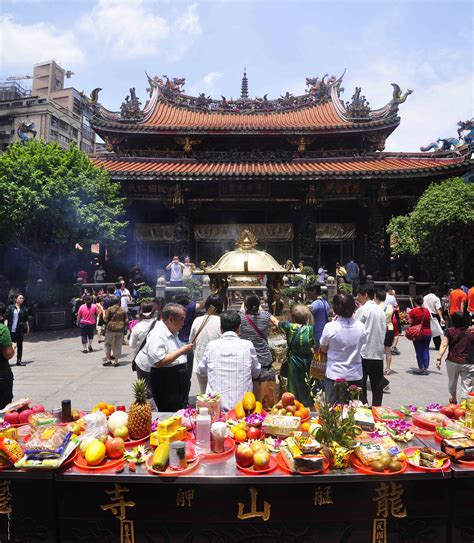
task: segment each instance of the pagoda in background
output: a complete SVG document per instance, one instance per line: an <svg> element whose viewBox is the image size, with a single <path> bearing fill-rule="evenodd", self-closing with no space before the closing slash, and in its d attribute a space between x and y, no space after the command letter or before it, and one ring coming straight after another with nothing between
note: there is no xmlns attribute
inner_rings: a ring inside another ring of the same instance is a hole
<svg viewBox="0 0 474 543"><path fill-rule="evenodd" d="M259 240L259 244L279 261L303 259L310 265L324 265L332 271L337 261L346 262L352 257L365 264L369 272L381 278L389 277L391 262L390 241L384 229L390 217L409 211L431 181L463 174L472 167L470 146L461 140L445 140L430 153L384 153L385 140L400 124L399 108L411 93L394 84L392 97L384 107L373 110L358 87L349 101L343 102L342 76L306 78L306 94L295 96L288 92L275 99L248 97L248 79L244 70L239 99L214 99L204 93L192 97L184 92L185 78L148 77L148 99L143 108L133 88L118 112L111 112L98 103L92 127L106 143L108 153L92 157L95 163L104 167L120 183L129 202L130 237L129 264L138 264L152 276L175 254L213 262L226 250L233 248L234 240L242 228L250 226Z"/></svg>

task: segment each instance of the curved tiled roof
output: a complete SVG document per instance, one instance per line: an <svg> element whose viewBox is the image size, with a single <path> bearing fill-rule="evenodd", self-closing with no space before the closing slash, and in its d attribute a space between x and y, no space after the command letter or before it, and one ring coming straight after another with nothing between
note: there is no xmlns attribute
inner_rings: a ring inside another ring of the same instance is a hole
<svg viewBox="0 0 474 543"><path fill-rule="evenodd" d="M382 155L378 157L307 160L301 159L292 161L270 162L200 162L193 159L172 160L168 159L155 159L120 157L97 157L91 158L95 165L102 166L114 177L140 176L186 178L192 177L203 178L244 177L275 177L279 176L290 177L337 176L369 176L373 174L381 175L432 174L442 170L459 168L466 161L466 157L444 158L423 158L419 157L387 156Z"/></svg>
<svg viewBox="0 0 474 543"><path fill-rule="evenodd" d="M212 131L221 132L225 131L246 133L253 132L303 131L340 130L358 130L368 127L375 127L398 123L399 119L396 115L377 120L369 120L357 123L345 120L340 116L331 99L324 103L317 103L291 110L283 111L242 113L219 111L201 111L175 105L160 98L142 121L124 121L95 118L93 124L95 129L100 132L100 128L114 128L120 131L172 132L176 131L205 132Z"/></svg>

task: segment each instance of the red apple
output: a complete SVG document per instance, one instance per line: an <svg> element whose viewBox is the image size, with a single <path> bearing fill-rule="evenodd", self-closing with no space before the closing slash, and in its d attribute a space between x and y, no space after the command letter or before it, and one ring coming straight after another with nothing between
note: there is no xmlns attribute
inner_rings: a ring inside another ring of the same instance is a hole
<svg viewBox="0 0 474 543"><path fill-rule="evenodd" d="M264 450L266 451L267 449L265 445L262 441L257 441L259 440L250 442L250 445L249 445L253 452L254 453L260 450Z"/></svg>
<svg viewBox="0 0 474 543"><path fill-rule="evenodd" d="M261 449L254 453L253 459L254 465L254 469L258 471L258 470L262 470L267 468L270 462L270 455L268 451Z"/></svg>
<svg viewBox="0 0 474 543"><path fill-rule="evenodd" d="M459 419L464 417L466 412L465 409L459 408L455 408L454 411L454 415L455 419Z"/></svg>
<svg viewBox="0 0 474 543"><path fill-rule="evenodd" d="M45 411L44 406L40 404L39 404L32 407L32 411L35 413L41 413Z"/></svg>
<svg viewBox="0 0 474 543"><path fill-rule="evenodd" d="M283 408L283 405L281 401L280 401L276 403L274 407L278 409L279 410Z"/></svg>
<svg viewBox="0 0 474 543"><path fill-rule="evenodd" d="M253 459L254 453L250 446L245 443L241 443L237 448L235 454L236 460L239 465L243 467L250 467L253 463Z"/></svg>
<svg viewBox="0 0 474 543"><path fill-rule="evenodd" d="M450 418L453 418L454 416L454 409L451 405L447 405L449 406L442 407L440 411L443 414Z"/></svg>
<svg viewBox="0 0 474 543"><path fill-rule="evenodd" d="M19 413L15 411L8 411L4 416L4 421L10 424L19 424L20 422L19 417Z"/></svg>
<svg viewBox="0 0 474 543"><path fill-rule="evenodd" d="M291 405L294 405L295 399L294 395L292 393L286 392L282 395L281 399L282 405L285 407L287 407Z"/></svg>
<svg viewBox="0 0 474 543"><path fill-rule="evenodd" d="M106 449L106 454L108 458L113 459L121 457L125 451L125 447L123 439L119 437L114 438L110 438L106 441L105 445Z"/></svg>
<svg viewBox="0 0 474 543"><path fill-rule="evenodd" d="M19 416L19 420L21 424L26 423L28 422L28 418L33 414L33 411L31 409L27 409L27 410L22 411Z"/></svg>
<svg viewBox="0 0 474 543"><path fill-rule="evenodd" d="M288 412L294 415L295 414L297 410L296 405L288 405L286 408L287 412Z"/></svg>
<svg viewBox="0 0 474 543"><path fill-rule="evenodd" d="M257 440L261 438L261 430L255 427L250 427L247 432L247 439L250 440Z"/></svg>

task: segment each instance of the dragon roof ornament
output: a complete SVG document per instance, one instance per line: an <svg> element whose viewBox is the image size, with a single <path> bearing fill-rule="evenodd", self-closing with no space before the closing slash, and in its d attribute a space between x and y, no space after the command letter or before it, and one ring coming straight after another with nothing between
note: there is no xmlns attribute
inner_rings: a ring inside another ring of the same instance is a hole
<svg viewBox="0 0 474 543"><path fill-rule="evenodd" d="M344 90L341 85L345 72L338 78L326 74L322 77L306 78L306 85L305 94L296 96L288 92L275 99L268 99L268 95L251 99L246 98L228 99L224 96L219 99L214 99L204 93L192 97L184 93L185 78L170 78L166 75L152 77L147 73L149 98L142 111L138 101L129 99L129 103L122 104L122 112L110 112L97 103L96 112L97 117L110 121L128 122L133 121L146 122L153 112L158 101L162 100L176 106L190 109L194 111L236 114L246 114L284 112L331 102L342 120L350 122L367 122L396 117L399 105L403 103L413 91L409 89L403 94L398 84L392 83L393 89L392 99L383 107L372 111L368 102L361 94L361 88L357 87L351 101L344 103L340 97Z"/></svg>

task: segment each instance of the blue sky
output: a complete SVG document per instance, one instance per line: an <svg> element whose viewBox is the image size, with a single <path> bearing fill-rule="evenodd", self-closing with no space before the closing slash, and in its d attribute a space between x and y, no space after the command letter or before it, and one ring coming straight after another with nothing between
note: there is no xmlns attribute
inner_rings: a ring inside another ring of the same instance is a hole
<svg viewBox="0 0 474 543"><path fill-rule="evenodd" d="M137 95L145 102L147 81L144 73L186 78L185 91L190 94L205 92L214 97L235 97L239 94L243 65L247 67L250 95L276 97L287 92L304 93L306 77L320 76L326 73L340 75L346 68L344 100L349 100L356 85L360 87L373 108L380 107L391 99L392 81L415 91L400 108L401 125L387 142L387 150L414 151L436 138L456 136L456 122L473 116L473 2L466 0L333 1L301 0L275 2L270 0L250 1L212 0L197 2L154 0L73 0L59 1L37 0L2 0L0 7L0 78L31 72L34 63L54 58L65 68L76 72L67 84L88 92L95 87L103 87L99 101L109 109L116 110L131 87L136 87Z"/></svg>

